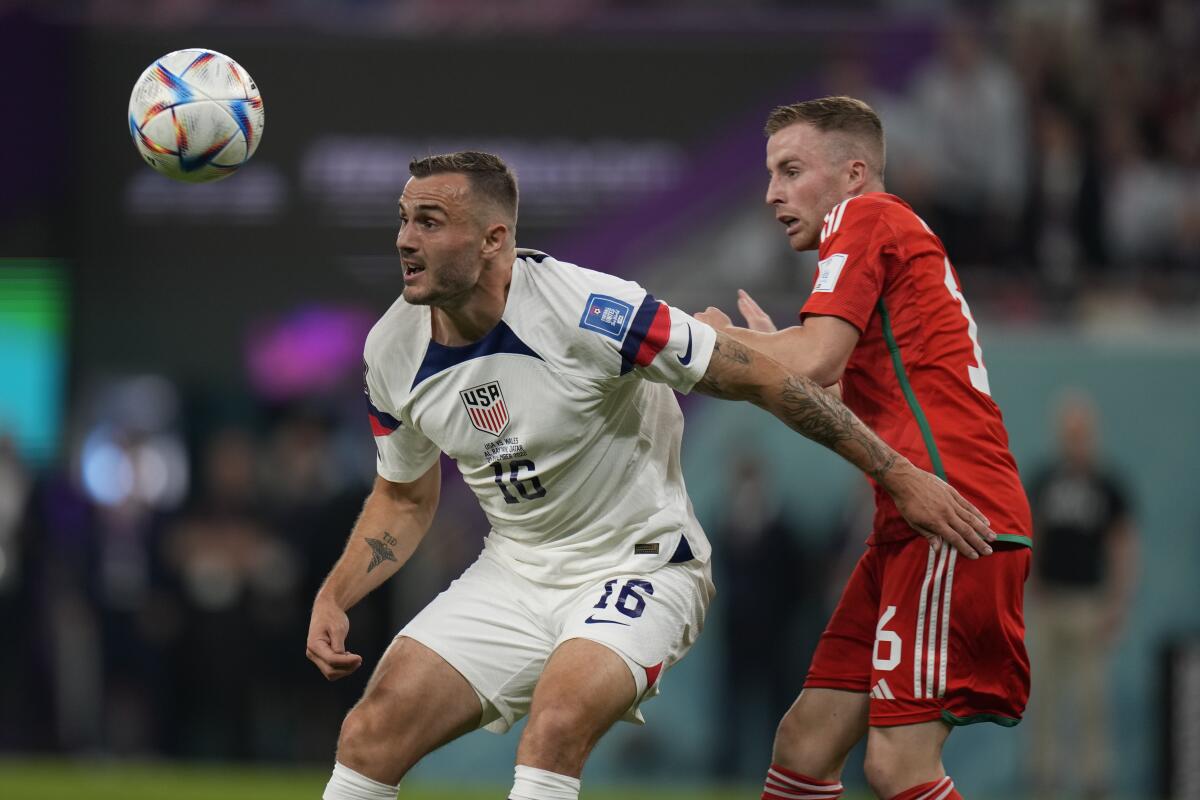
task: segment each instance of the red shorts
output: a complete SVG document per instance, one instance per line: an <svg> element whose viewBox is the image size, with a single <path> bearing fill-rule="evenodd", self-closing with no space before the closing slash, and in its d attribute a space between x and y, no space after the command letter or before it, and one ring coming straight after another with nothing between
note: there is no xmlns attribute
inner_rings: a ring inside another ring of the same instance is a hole
<svg viewBox="0 0 1200 800"><path fill-rule="evenodd" d="M970 561L946 545L936 554L922 537L870 546L858 562L815 652L805 688L828 688L869 693L871 726L906 725L941 719L952 726L987 721L1011 727L1019 722L1030 692L1030 667L1024 643L1023 587L1030 568L1031 553L1028 547L997 547L993 555Z"/></svg>

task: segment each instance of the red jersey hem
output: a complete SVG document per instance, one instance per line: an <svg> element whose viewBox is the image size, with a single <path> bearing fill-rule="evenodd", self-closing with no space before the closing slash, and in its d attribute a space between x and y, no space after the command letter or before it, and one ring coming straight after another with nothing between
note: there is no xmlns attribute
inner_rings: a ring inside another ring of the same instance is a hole
<svg viewBox="0 0 1200 800"><path fill-rule="evenodd" d="M803 685L803 689L814 688L820 688L842 690L865 694L869 691L870 683L869 679L861 681L855 681L851 679L844 680L821 678L808 678Z"/></svg>

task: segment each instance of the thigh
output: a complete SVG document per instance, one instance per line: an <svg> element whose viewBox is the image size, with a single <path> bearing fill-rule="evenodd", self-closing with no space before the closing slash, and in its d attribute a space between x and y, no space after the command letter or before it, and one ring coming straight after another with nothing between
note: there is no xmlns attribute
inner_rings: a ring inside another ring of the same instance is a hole
<svg viewBox="0 0 1200 800"><path fill-rule="evenodd" d="M385 780L395 782L424 755L478 727L481 716L481 706L475 691L461 674L436 653L418 642L405 637L397 637L381 659L370 679L362 698L348 716L343 726L339 757L348 766L377 773L381 769L394 770Z"/></svg>
<svg viewBox="0 0 1200 800"><path fill-rule="evenodd" d="M688 652L702 629L709 603L714 593L709 564L692 561L682 564L668 564L651 573L610 578L575 592L562 604L558 617L561 627L557 642L561 644L573 639L588 640L613 651L626 665L633 678L635 693L626 707L628 720L641 721L638 705L658 693L666 672Z"/></svg>
<svg viewBox="0 0 1200 800"><path fill-rule="evenodd" d="M509 570L485 552L466 572L416 616L399 634L417 641L434 651L463 676L476 693L483 710L480 724L492 732L503 733L528 712L534 688L557 639L550 623L537 609L546 589L529 582Z"/></svg>
<svg viewBox="0 0 1200 800"><path fill-rule="evenodd" d="M897 545L869 546L859 560L848 581L837 606L817 645L804 687L805 691L812 689L834 689L847 692L868 693L871 688L871 655L879 617L880 587L878 578L882 551Z"/></svg>
<svg viewBox="0 0 1200 800"><path fill-rule="evenodd" d="M636 685L624 659L605 645L585 639L567 640L556 649L550 658L534 692L530 718L523 741L540 728L548 728L556 734L555 738L594 741L626 712L634 702ZM546 723L547 717L554 717L552 722Z"/></svg>

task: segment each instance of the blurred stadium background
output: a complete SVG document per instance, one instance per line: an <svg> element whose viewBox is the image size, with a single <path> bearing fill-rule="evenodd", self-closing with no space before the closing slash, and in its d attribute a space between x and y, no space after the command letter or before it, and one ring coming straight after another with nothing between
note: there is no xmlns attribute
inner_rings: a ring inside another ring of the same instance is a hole
<svg viewBox="0 0 1200 800"><path fill-rule="evenodd" d="M1089 395L1098 415L1101 452L1128 490L1142 550L1137 585L1103 691L1115 723L1113 796L1200 798L1200 504L1195 465L1200 427L1200 17L1195 0L814 1L624 0L85 0L28 3L0 2L4 121L0 129L0 754L0 797L317 797L326 777L341 716L361 691L367 672L330 686L302 656L309 600L343 544L375 465L360 393L362 337L402 287L393 248L395 204L411 156L469 146L498 152L514 165L522 184L520 243L631 278L684 309L732 308L736 288L748 289L781 321L791 319L810 287L813 259L791 253L763 204L763 119L770 106L831 92L871 101L888 127L889 189L907 199L945 240L981 329L985 358L1023 475L1032 476L1056 451L1055 407L1064 392ZM601 743L585 774L585 796L757 797L774 724L801 683L808 655L867 532L861 481L839 462L753 409L689 398L684 467L696 508L717 548L718 596L707 633L648 708L649 727L620 726ZM158 55L200 45L233 55L259 82L268 115L263 146L233 179L204 186L173 184L144 167L130 145L124 114L132 81ZM410 566L352 614L352 645L372 666L393 632L474 557L486 527L473 501L450 470L436 526ZM1032 723L1008 731L982 725L955 732L946 757L968 797L1031 798ZM409 779L430 797L499 796L509 784L516 737L476 733L430 757ZM1057 731L1067 789L1077 781L1080 719L1064 718ZM846 783L863 793L860 769L850 766Z"/></svg>

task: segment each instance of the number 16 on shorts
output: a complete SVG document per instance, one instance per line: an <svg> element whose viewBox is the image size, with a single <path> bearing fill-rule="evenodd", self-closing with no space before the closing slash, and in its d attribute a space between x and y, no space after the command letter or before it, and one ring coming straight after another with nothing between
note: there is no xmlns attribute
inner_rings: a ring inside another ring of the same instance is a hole
<svg viewBox="0 0 1200 800"><path fill-rule="evenodd" d="M612 618L610 614L596 614L595 610L608 611L617 586L621 585L615 601L611 603L611 608L628 619L636 619L642 616L646 608L648 596L654 595L654 588L650 581L643 579L614 579L606 582L602 594L585 623L590 624L608 624L629 625L629 622L618 618Z"/></svg>

